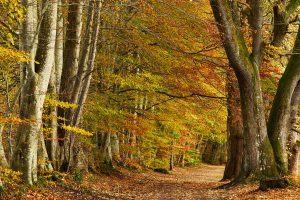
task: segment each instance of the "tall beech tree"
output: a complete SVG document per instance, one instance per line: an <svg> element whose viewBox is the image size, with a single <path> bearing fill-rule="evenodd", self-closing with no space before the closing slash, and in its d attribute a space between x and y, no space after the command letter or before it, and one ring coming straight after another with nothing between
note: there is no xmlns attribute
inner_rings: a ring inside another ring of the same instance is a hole
<svg viewBox="0 0 300 200"><path fill-rule="evenodd" d="M263 148L268 146L266 122L265 117L259 72L260 62L261 64L262 42L261 30L262 26L262 8L259 2L252 2L251 6L252 12L256 14L252 19L253 35L253 45L252 54L248 51L245 40L240 29L239 23L239 18L236 16L238 13L236 2L223 1L219 0L211 0L211 4L223 41L225 50L227 54L230 64L235 71L239 83L241 98L241 102L244 130L244 147L243 166L239 178L245 178L253 176L257 176L261 168L266 172L271 165L267 163L266 152Z"/></svg>
<svg viewBox="0 0 300 200"><path fill-rule="evenodd" d="M65 121L61 120L59 121L60 125L64 124L71 126L78 126L83 108L89 89L91 79L94 68L94 64L97 51L97 46L100 23L100 13L103 1L102 0L96 1L92 0L88 1L87 18L84 25L84 5L82 0L75 0L69 2L66 36L66 40L63 53L64 55L62 72L59 89L60 90L59 99L62 101L78 105L78 108L63 109L65 108L58 108L58 114L61 118L65 118ZM62 139L59 143L61 147L61 151L63 159L61 164L62 170L68 170L73 164L73 148L75 141L75 137L74 133L67 131L61 126L58 126L58 136Z"/></svg>
<svg viewBox="0 0 300 200"><path fill-rule="evenodd" d="M22 33L21 44L24 51L30 54L30 61L24 64L22 68L22 84L24 84L21 96L20 115L21 119L31 120L31 122L20 126L18 130L12 164L14 169L22 171L26 182L30 184L37 182L37 162L38 140L39 142L42 126L42 118L43 106L54 62L54 55L56 31L57 13L57 5L56 1L49 4L47 0L43 1L41 6L43 11L42 13L42 17L38 18L38 10L37 1L33 0L24 0L23 5L27 11L25 19L22 26ZM38 19L42 20L39 27Z"/></svg>
<svg viewBox="0 0 300 200"><path fill-rule="evenodd" d="M248 10L248 19L252 33L252 45L250 49L247 45L246 40L241 30L241 23L239 14L238 1L218 0L210 0L211 5L228 59L238 79L241 97L241 106L243 118L244 132L244 152L243 166L240 174L237 180L245 179L249 177L277 177L278 182L270 187L281 186L288 183L281 179L288 174L287 138L291 129L291 123L294 118L298 108L296 106L299 102L297 87L299 80L299 56L297 52L299 48L299 32L295 42L294 49L284 73L280 81L269 117L268 126L265 117L260 76L260 70L264 53L265 42L263 38L264 8L263 10L264 2L257 0L250 0L244 3L249 5ZM272 44L279 46L287 33L287 28L289 24L289 17L295 10L298 7L299 1L292 0L288 2L279 1L274 4L274 14L275 18L273 26L273 39ZM275 162L269 162L273 157ZM271 186L267 184L261 186ZM273 152L271 150L270 144L271 144Z"/></svg>

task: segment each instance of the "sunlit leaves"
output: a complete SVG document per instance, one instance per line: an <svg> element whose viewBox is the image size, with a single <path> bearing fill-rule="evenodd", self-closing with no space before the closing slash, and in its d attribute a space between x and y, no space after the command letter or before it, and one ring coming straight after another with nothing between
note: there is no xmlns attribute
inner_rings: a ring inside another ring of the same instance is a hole
<svg viewBox="0 0 300 200"><path fill-rule="evenodd" d="M61 125L63 129L67 130L65 131L71 131L69 132L75 133L86 136L92 136L94 135L90 132L80 128L72 126L62 125Z"/></svg>
<svg viewBox="0 0 300 200"><path fill-rule="evenodd" d="M59 107L64 109L71 108L76 108L79 106L76 104L74 104L67 102L60 101L49 97L50 96L46 96L45 103L44 102L44 107Z"/></svg>
<svg viewBox="0 0 300 200"><path fill-rule="evenodd" d="M12 72L15 70L14 66L19 63L26 62L29 60L29 59L26 53L23 52L15 49L5 47L1 45L0 46L0 63L1 67L0 69L0 73L7 73Z"/></svg>
<svg viewBox="0 0 300 200"><path fill-rule="evenodd" d="M10 1L4 0L0 0L0 44L4 44L8 46L13 45L15 44L15 40L17 36L16 28L18 27L23 19L24 15L24 9L21 4L21 0L8 0Z"/></svg>

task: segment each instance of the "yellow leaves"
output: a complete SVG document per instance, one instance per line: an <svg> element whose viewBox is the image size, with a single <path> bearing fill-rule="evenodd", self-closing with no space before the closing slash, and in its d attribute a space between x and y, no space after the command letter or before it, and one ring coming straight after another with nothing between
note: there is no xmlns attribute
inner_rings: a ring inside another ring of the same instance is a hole
<svg viewBox="0 0 300 200"><path fill-rule="evenodd" d="M6 184L12 185L16 184L21 181L21 174L23 173L15 171L14 171L10 169L6 168L1 168L0 166L0 181L1 179L3 183Z"/></svg>
<svg viewBox="0 0 300 200"><path fill-rule="evenodd" d="M280 59L280 56L284 55L284 48L282 47L277 47L270 45L269 45L265 47L265 54L266 54L264 58L265 59L271 61L275 59Z"/></svg>
<svg viewBox="0 0 300 200"><path fill-rule="evenodd" d="M78 106L77 104L73 104L71 103L65 102L50 98L48 95L45 100L45 102L44 106L47 107L58 107L67 109L70 108L77 108Z"/></svg>
<svg viewBox="0 0 300 200"><path fill-rule="evenodd" d="M61 127L67 131L74 132L72 133L77 133L81 135L88 136L92 136L94 135L90 132L80 128L72 126L65 125L61 125L63 126Z"/></svg>
<svg viewBox="0 0 300 200"><path fill-rule="evenodd" d="M29 59L26 53L15 49L7 48L3 46L0 45L0 63L1 67L0 71L10 71L14 70L10 67L14 65L15 65L19 62L27 62Z"/></svg>
<svg viewBox="0 0 300 200"><path fill-rule="evenodd" d="M12 124L20 125L21 124L29 124L34 122L34 121L26 119L22 119L15 117L1 117L0 115L0 123L5 124L5 123Z"/></svg>
<svg viewBox="0 0 300 200"><path fill-rule="evenodd" d="M16 30L18 30L18 26L22 21L24 17L25 10L22 5L20 0L0 0L0 42L6 44L6 46L9 46L14 45L14 41L17 36Z"/></svg>

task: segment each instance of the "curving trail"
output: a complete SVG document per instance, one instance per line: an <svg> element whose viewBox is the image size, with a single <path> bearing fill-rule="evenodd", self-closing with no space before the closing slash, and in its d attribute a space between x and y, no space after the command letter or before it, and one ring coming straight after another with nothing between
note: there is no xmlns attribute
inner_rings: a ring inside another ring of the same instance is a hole
<svg viewBox="0 0 300 200"><path fill-rule="evenodd" d="M295 188L291 189L274 190L266 192L257 191L257 185L242 185L229 190L215 189L218 186L225 183L220 182L223 174L224 166L219 166L199 165L201 166L183 169L178 167L171 175L167 175L153 172L139 173L134 173L122 170L122 176L100 176L90 175L86 177L84 183L76 186L72 185L73 189L69 189L57 186L44 190L33 191L28 194L26 199L64 199L81 200L86 199L115 200L191 200L195 200L202 199L206 200L233 199L300 199L300 190Z"/></svg>

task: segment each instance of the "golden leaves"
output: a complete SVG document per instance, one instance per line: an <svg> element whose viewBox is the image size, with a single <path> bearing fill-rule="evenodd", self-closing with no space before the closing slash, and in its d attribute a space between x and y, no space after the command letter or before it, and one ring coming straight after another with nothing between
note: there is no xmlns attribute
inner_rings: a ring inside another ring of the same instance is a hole
<svg viewBox="0 0 300 200"><path fill-rule="evenodd" d="M92 136L94 135L90 132L80 128L72 126L64 125L62 125L62 128L66 130L71 132L80 134L81 135L88 136Z"/></svg>

